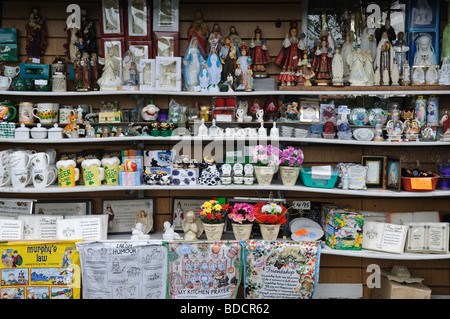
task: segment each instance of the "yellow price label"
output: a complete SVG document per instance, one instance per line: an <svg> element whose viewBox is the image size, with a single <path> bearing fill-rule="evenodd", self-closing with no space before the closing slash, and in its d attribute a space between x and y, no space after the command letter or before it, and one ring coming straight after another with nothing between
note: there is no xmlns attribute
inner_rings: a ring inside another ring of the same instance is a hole
<svg viewBox="0 0 450 319"><path fill-rule="evenodd" d="M421 190L431 190L433 189L432 184L432 178L411 178L411 185L412 189Z"/></svg>

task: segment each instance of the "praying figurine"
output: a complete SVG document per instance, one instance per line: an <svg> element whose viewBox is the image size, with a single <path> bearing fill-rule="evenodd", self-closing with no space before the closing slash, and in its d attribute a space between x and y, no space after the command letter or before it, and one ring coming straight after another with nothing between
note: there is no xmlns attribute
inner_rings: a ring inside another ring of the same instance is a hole
<svg viewBox="0 0 450 319"><path fill-rule="evenodd" d="M185 55L183 59L182 69L183 79L183 86L186 91L195 91L199 84L199 76L202 69L202 65L206 60L204 59L200 49L198 40L196 36L193 36L188 47Z"/></svg>
<svg viewBox="0 0 450 319"><path fill-rule="evenodd" d="M350 39L350 34L348 31L345 36L345 41L342 46L341 51L341 53L343 61L343 77L346 83L348 81L350 74L350 66L351 66L348 62L348 56L354 53L355 51L354 46Z"/></svg>
<svg viewBox="0 0 450 319"><path fill-rule="evenodd" d="M414 55L413 66L428 66L437 65L437 61L436 56L435 49L433 48L431 36L424 34L415 40L416 46L416 51Z"/></svg>
<svg viewBox="0 0 450 319"><path fill-rule="evenodd" d="M402 85L406 86L410 84L410 67L408 61L409 60L406 60L403 65L402 70Z"/></svg>
<svg viewBox="0 0 450 319"><path fill-rule="evenodd" d="M332 82L334 86L341 86L345 83L343 83L344 69L344 65L342 56L340 53L340 49L336 47L332 62L332 73L333 77Z"/></svg>
<svg viewBox="0 0 450 319"><path fill-rule="evenodd" d="M219 86L220 81L221 83L222 75L222 69L223 67L217 52L216 50L217 48L213 46L209 55L208 56L206 63L208 67L208 71L210 78L210 85L208 89L211 92L218 92L220 91Z"/></svg>
<svg viewBox="0 0 450 319"><path fill-rule="evenodd" d="M350 72L349 81L351 86L363 86L367 85L368 80L366 76L364 68L364 64L366 59L365 55L362 52L359 48L353 53L347 56L347 62L350 66Z"/></svg>
<svg viewBox="0 0 450 319"><path fill-rule="evenodd" d="M364 68L365 74L367 78L367 86L373 86L374 84L374 72L373 65L372 52L369 50L368 50L364 53L365 57Z"/></svg>
<svg viewBox="0 0 450 319"><path fill-rule="evenodd" d="M196 217L194 212L189 210L186 214L185 218L182 223L184 232L185 232L185 236L184 239L187 240L196 240L200 237L204 230L203 225L201 221L198 217Z"/></svg>

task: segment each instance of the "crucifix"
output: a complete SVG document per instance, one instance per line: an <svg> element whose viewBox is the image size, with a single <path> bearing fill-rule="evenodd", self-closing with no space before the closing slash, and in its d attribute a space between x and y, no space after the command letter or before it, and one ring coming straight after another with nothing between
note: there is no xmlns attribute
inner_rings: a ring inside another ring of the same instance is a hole
<svg viewBox="0 0 450 319"><path fill-rule="evenodd" d="M338 111L338 112L340 116L340 120L343 121L348 121L347 116L350 112L350 111L346 105L340 105Z"/></svg>

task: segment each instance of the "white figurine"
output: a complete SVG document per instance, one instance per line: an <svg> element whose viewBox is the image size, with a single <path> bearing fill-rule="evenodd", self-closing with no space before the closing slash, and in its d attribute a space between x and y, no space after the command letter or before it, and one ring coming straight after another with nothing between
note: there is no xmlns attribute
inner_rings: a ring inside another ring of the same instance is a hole
<svg viewBox="0 0 450 319"><path fill-rule="evenodd" d="M185 233L185 240L197 240L199 236L200 237L204 230L203 225L201 221L198 217L196 217L194 212L189 210L186 214L185 218L183 221L183 229Z"/></svg>
<svg viewBox="0 0 450 319"><path fill-rule="evenodd" d="M166 240L181 240L184 238L174 231L174 226L171 226L170 222L166 221L163 225L164 225L164 230L163 239Z"/></svg>
<svg viewBox="0 0 450 319"><path fill-rule="evenodd" d="M369 28L367 25L363 31L361 42L361 50L364 52L368 52L366 51L370 50L372 59L372 61L375 61L376 57L376 49L377 47L375 33L376 29L375 27Z"/></svg>
<svg viewBox="0 0 450 319"><path fill-rule="evenodd" d="M386 83L391 79L384 79L385 69L390 78L390 72L392 68L394 55L391 42L390 43L387 31L382 33L382 37L377 47L376 62L376 68L380 69L381 82Z"/></svg>
<svg viewBox="0 0 450 319"><path fill-rule="evenodd" d="M100 90L103 91L107 90L109 91L114 90L118 90L121 81L119 77L116 77L115 69L115 65L112 60L111 56L107 53L104 59L99 59L99 63L104 65L102 76L99 78L97 82L100 87Z"/></svg>
<svg viewBox="0 0 450 319"><path fill-rule="evenodd" d="M365 59L366 59L361 50L362 49L358 49L353 53L348 55L347 62L350 66L350 72L349 81L351 86L365 86L367 83L367 78L365 74L364 65Z"/></svg>
<svg viewBox="0 0 450 319"><path fill-rule="evenodd" d="M332 62L332 73L333 77L332 81L333 85L339 85L343 84L344 70L343 66L344 66L342 55L340 53L340 49L336 48L335 54L334 54Z"/></svg>
<svg viewBox="0 0 450 319"><path fill-rule="evenodd" d="M381 77L379 68L378 67L375 71L374 76L374 84L375 86L379 86L380 85Z"/></svg>
<svg viewBox="0 0 450 319"><path fill-rule="evenodd" d="M399 85L399 75L400 77L399 67L397 63L396 59L394 59L393 68L392 66L391 75L392 85L395 86Z"/></svg>
<svg viewBox="0 0 450 319"><path fill-rule="evenodd" d="M129 238L132 240L146 240L150 239L150 235L144 233L145 226L141 223L139 221L132 230L132 236Z"/></svg>
<svg viewBox="0 0 450 319"><path fill-rule="evenodd" d="M364 69L367 79L367 85L369 86L373 86L374 84L374 71L373 64L372 53L370 50L366 50L364 54L366 59L365 58L364 65Z"/></svg>
<svg viewBox="0 0 450 319"><path fill-rule="evenodd" d="M262 109L258 109L256 113L256 118L257 122L264 122L264 110Z"/></svg>
<svg viewBox="0 0 450 319"><path fill-rule="evenodd" d="M388 67L386 67L383 72L383 74L382 78L383 84L384 86L388 86L390 82L390 74L387 68Z"/></svg>
<svg viewBox="0 0 450 319"><path fill-rule="evenodd" d="M443 60L442 65L439 71L439 84L442 85L450 85L450 64L449 57L444 57Z"/></svg>
<svg viewBox="0 0 450 319"><path fill-rule="evenodd" d="M416 51L414 55L414 61L413 66L424 66L437 65L436 55L432 43L431 37L427 34L426 34L419 37L416 41Z"/></svg>
<svg viewBox="0 0 450 319"><path fill-rule="evenodd" d="M406 60L403 65L402 78L402 85L406 86L410 84L410 67L408 61L409 60Z"/></svg>
<svg viewBox="0 0 450 319"><path fill-rule="evenodd" d="M348 81L350 75L351 69L351 63L347 62L350 60L347 58L355 52L354 47L354 46L351 42L350 38L350 34L348 31L345 36L345 42L342 44L341 53L343 61L343 74L345 81Z"/></svg>
<svg viewBox="0 0 450 319"><path fill-rule="evenodd" d="M244 109L240 108L239 107L236 111L236 116L237 122L243 122L244 120Z"/></svg>

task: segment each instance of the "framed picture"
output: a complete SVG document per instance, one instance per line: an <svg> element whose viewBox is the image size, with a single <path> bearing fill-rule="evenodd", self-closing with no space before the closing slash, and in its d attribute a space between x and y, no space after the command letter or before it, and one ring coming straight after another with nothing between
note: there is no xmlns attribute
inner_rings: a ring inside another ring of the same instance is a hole
<svg viewBox="0 0 450 319"><path fill-rule="evenodd" d="M110 39L102 39L101 42L104 57L109 54L114 65L114 69L115 75L122 79L122 61L125 54L125 47L123 38L112 38Z"/></svg>
<svg viewBox="0 0 450 319"><path fill-rule="evenodd" d="M156 74L155 59L140 59L139 66L138 64L139 72L140 90L153 90L156 85L156 80L155 82Z"/></svg>
<svg viewBox="0 0 450 319"><path fill-rule="evenodd" d="M136 63L136 65L139 65L141 59L148 59L152 58L152 46L151 41L126 41L127 51L131 51L133 55L134 60Z"/></svg>
<svg viewBox="0 0 450 319"><path fill-rule="evenodd" d="M179 36L178 32L153 32L153 44L154 42L153 51L153 55L154 57L158 56L163 57L178 57L178 50Z"/></svg>
<svg viewBox="0 0 450 319"><path fill-rule="evenodd" d="M29 199L18 199L4 198L0 198L0 214L3 216L15 216L18 214L32 214L34 205L35 204L35 200Z"/></svg>
<svg viewBox="0 0 450 319"><path fill-rule="evenodd" d="M153 31L179 31L179 0L153 0Z"/></svg>
<svg viewBox="0 0 450 319"><path fill-rule="evenodd" d="M127 5L125 18L126 24L126 39L132 41L147 40L148 42L151 38L151 2L148 0L126 0Z"/></svg>
<svg viewBox="0 0 450 319"><path fill-rule="evenodd" d="M436 29L438 25L439 18L439 14L440 0L409 0L408 3L407 15L408 17L408 29L413 30Z"/></svg>
<svg viewBox="0 0 450 319"><path fill-rule="evenodd" d="M40 200L35 202L33 209L33 214L55 215L70 216L79 216L88 215L92 214L92 200L80 200L82 199L74 201L66 200Z"/></svg>
<svg viewBox="0 0 450 319"><path fill-rule="evenodd" d="M385 169L387 157L383 156L362 156L362 165L368 167L366 181L366 186L369 188L373 187L382 188L386 188L385 178L385 174L386 170Z"/></svg>
<svg viewBox="0 0 450 319"><path fill-rule="evenodd" d="M386 173L386 188L389 189L399 191L401 190L401 159L397 158L387 158Z"/></svg>
<svg viewBox="0 0 450 319"><path fill-rule="evenodd" d="M132 233L131 231L139 221L141 223L146 227L144 233L148 233L153 231L155 209L154 206L154 198L143 198L141 199L112 199L102 200L102 214L108 214L108 234Z"/></svg>
<svg viewBox="0 0 450 319"><path fill-rule="evenodd" d="M100 32L101 38L108 37L114 37L123 36L124 34L123 17L122 0L99 0L100 14Z"/></svg>
<svg viewBox="0 0 450 319"><path fill-rule="evenodd" d="M171 222L173 226L175 231L180 232L184 232L183 228L182 223L185 216L188 211L193 211L197 213L204 202L208 201L212 198L173 198L172 205L172 209Z"/></svg>
<svg viewBox="0 0 450 319"><path fill-rule="evenodd" d="M319 118L319 102L313 101L301 101L300 105L301 115L300 121L302 122L306 122L311 123L314 119Z"/></svg>
<svg viewBox="0 0 450 319"><path fill-rule="evenodd" d="M324 123L328 121L330 121L334 123L336 126L337 122L336 109L334 104L320 104L320 123Z"/></svg>
<svg viewBox="0 0 450 319"><path fill-rule="evenodd" d="M408 34L408 43L410 48L408 60L412 61L411 66L423 66L438 65L439 57L439 35L437 31L410 31Z"/></svg>
<svg viewBox="0 0 450 319"><path fill-rule="evenodd" d="M156 76L155 80L156 86L155 85L156 90L181 91L181 57L175 57L171 58L167 57L156 57Z"/></svg>

